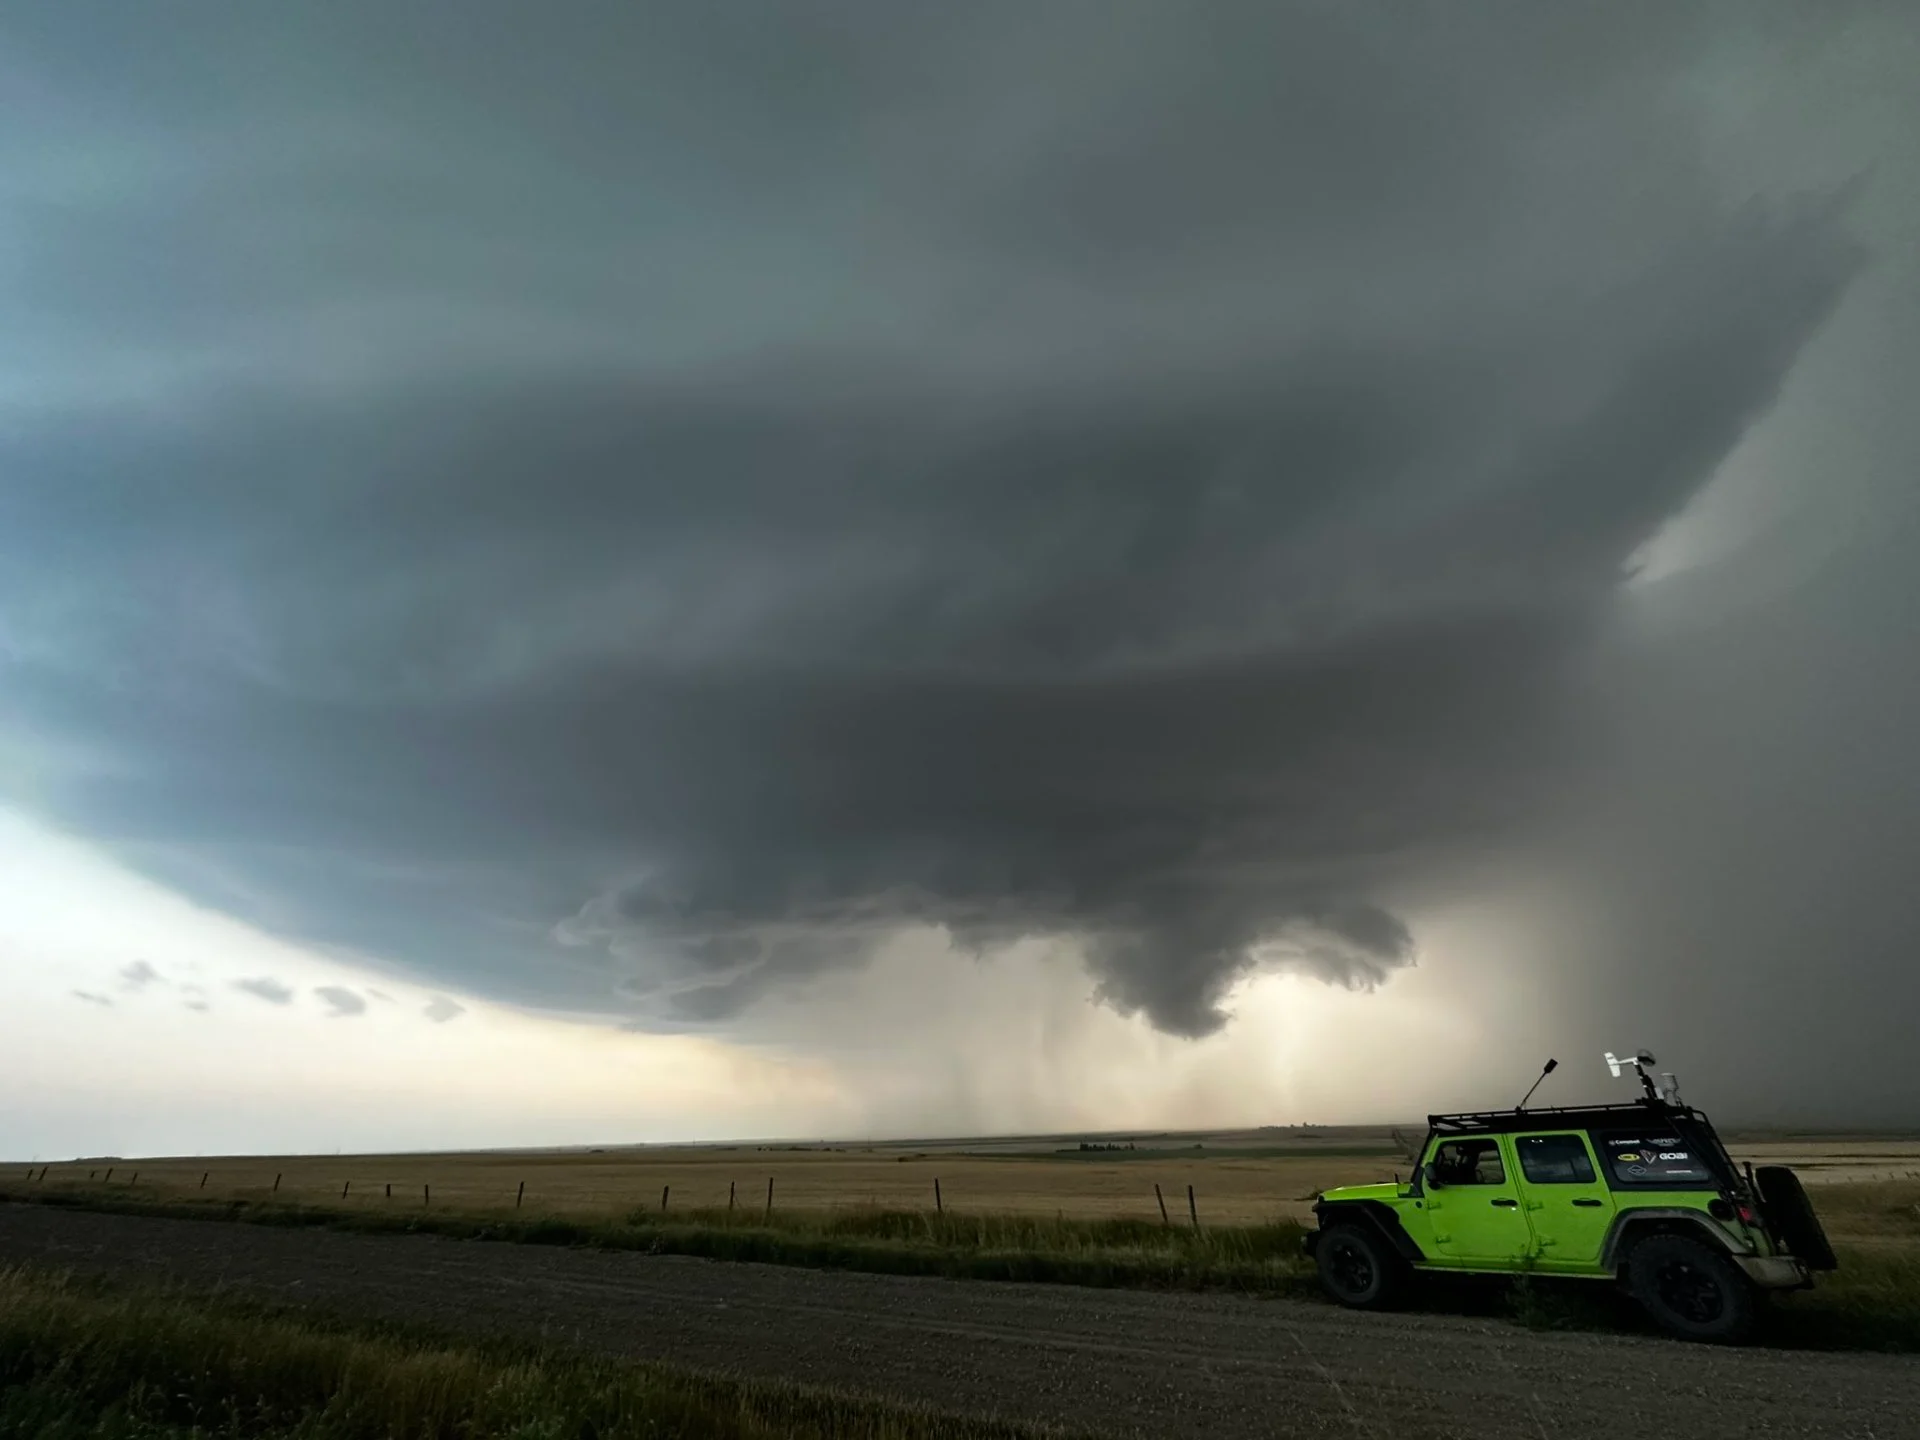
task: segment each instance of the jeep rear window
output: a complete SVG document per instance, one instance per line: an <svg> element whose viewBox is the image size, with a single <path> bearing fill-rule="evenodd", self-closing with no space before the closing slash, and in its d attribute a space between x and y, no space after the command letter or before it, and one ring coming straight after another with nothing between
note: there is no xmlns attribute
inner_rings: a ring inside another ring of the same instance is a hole
<svg viewBox="0 0 1920 1440"><path fill-rule="evenodd" d="M1684 1136L1651 1131L1602 1133L1595 1137L1614 1185L1671 1188L1716 1187L1716 1182L1707 1157Z"/></svg>

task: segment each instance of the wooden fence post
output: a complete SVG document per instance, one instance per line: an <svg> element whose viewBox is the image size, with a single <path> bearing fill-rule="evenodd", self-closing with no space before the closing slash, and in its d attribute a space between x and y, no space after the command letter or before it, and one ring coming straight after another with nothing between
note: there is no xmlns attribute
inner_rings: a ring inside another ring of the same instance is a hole
<svg viewBox="0 0 1920 1440"><path fill-rule="evenodd" d="M736 1182L730 1180L729 1187L729 1196L728 1209L730 1213L735 1209L735 1196Z"/></svg>
<svg viewBox="0 0 1920 1440"><path fill-rule="evenodd" d="M129 1187L137 1185L138 1173L136 1170L131 1176L128 1182Z"/></svg>
<svg viewBox="0 0 1920 1440"><path fill-rule="evenodd" d="M341 1195L343 1202L348 1196L351 1182L350 1178L343 1183Z"/></svg>
<svg viewBox="0 0 1920 1440"><path fill-rule="evenodd" d="M934 1182L934 1190L936 1202L936 1214L943 1214L943 1202L939 1178L935 1177Z"/></svg>
<svg viewBox="0 0 1920 1440"><path fill-rule="evenodd" d="M386 1182L385 1187L385 1199L391 1200L392 1192L391 1182Z"/></svg>
<svg viewBox="0 0 1920 1440"><path fill-rule="evenodd" d="M524 1199L525 1181L519 1182L516 1198L516 1209L520 1208Z"/></svg>
<svg viewBox="0 0 1920 1440"><path fill-rule="evenodd" d="M205 1189L211 1172L203 1172L203 1176L199 1188L201 1189Z"/></svg>
<svg viewBox="0 0 1920 1440"><path fill-rule="evenodd" d="M423 1183L423 1205L430 1205L430 1184Z"/></svg>
<svg viewBox="0 0 1920 1440"><path fill-rule="evenodd" d="M1197 1209L1193 1184L1189 1184L1187 1188L1190 1216L1193 1228L1196 1232L1200 1229L1197 1217Z"/></svg>
<svg viewBox="0 0 1920 1440"><path fill-rule="evenodd" d="M90 1170L88 1177L89 1182L95 1180L97 1174L97 1170Z"/></svg>
<svg viewBox="0 0 1920 1440"><path fill-rule="evenodd" d="M668 1197L671 1186L663 1185L661 1204L661 1210L664 1214L668 1207Z"/></svg>
<svg viewBox="0 0 1920 1440"><path fill-rule="evenodd" d="M1156 1182L1154 1186L1155 1194L1163 1222L1163 1228L1170 1225L1160 1185Z"/></svg>
<svg viewBox="0 0 1920 1440"><path fill-rule="evenodd" d="M774 1187L774 1177L770 1176L768 1181L766 1203L766 1215L770 1217L773 1203Z"/></svg>
<svg viewBox="0 0 1920 1440"><path fill-rule="evenodd" d="M114 1167L108 1167L104 1178L103 1183L110 1182Z"/></svg>
<svg viewBox="0 0 1920 1440"><path fill-rule="evenodd" d="M277 1193L281 1185L282 1177L282 1173L277 1173L272 1188L273 1193Z"/></svg>

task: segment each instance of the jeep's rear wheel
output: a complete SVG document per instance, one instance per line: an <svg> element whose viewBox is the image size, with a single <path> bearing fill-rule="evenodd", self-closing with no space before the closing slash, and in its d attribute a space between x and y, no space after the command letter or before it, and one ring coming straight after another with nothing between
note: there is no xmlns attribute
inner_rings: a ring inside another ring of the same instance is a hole
<svg viewBox="0 0 1920 1440"><path fill-rule="evenodd" d="M1405 1267L1389 1245L1374 1231L1352 1223L1336 1225L1323 1232L1314 1251L1321 1284L1331 1298L1344 1305L1364 1310L1388 1307L1398 1295L1405 1279Z"/></svg>
<svg viewBox="0 0 1920 1440"><path fill-rule="evenodd" d="M1740 1269L1723 1253L1702 1242L1682 1235L1653 1235L1635 1244L1627 1259L1627 1285L1636 1300L1664 1330L1682 1338L1713 1343L1739 1343L1752 1333L1759 1311L1755 1290Z"/></svg>

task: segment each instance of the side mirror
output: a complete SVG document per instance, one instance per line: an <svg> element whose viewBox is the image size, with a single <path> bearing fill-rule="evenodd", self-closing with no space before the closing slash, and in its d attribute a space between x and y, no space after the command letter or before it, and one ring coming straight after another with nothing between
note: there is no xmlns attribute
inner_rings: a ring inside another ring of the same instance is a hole
<svg viewBox="0 0 1920 1440"><path fill-rule="evenodd" d="M1437 1169L1434 1163L1428 1162L1422 1168L1422 1176L1426 1188L1433 1190L1444 1188L1438 1176Z"/></svg>

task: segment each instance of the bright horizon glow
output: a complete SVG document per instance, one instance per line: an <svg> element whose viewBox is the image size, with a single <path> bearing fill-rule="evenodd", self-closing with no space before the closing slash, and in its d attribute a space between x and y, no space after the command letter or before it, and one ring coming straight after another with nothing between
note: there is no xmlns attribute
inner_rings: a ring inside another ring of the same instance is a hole
<svg viewBox="0 0 1920 1440"><path fill-rule="evenodd" d="M0 927L0 1158L22 1161L84 1155L375 1153L766 1139L1002 1134L1390 1121L1431 1109L1428 1083L1404 1058L1439 1047L1456 1060L1473 1053L1493 1019L1471 971L1414 970L1375 993L1340 991L1296 975L1255 975L1233 992L1234 1023L1205 1041L1182 1040L1092 1002L1087 974L1066 948L1032 941L978 963L951 953L937 934L904 935L873 962L745 1016L731 1038L633 1033L607 1017L540 1015L419 983L396 970L325 956L194 905L46 826L0 809L0 872L9 878ZM274 1004L236 986L266 978L293 992ZM361 1012L336 1016L325 987L359 1000ZM440 1024L423 1013L438 1000L462 1009Z"/></svg>

